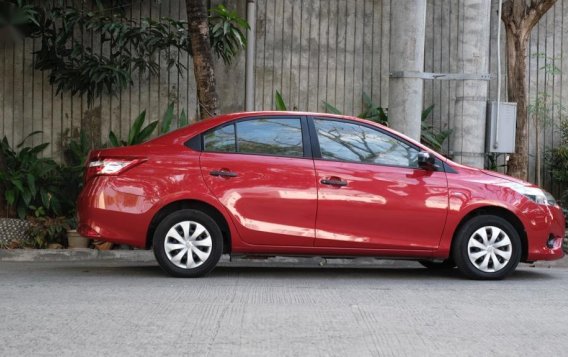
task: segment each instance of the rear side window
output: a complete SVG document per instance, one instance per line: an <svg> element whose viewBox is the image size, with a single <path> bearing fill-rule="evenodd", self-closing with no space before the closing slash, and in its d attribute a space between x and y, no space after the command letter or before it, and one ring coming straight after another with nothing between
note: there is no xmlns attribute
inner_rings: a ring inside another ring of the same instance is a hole
<svg viewBox="0 0 568 357"><path fill-rule="evenodd" d="M204 150L211 152L233 152L276 156L297 157L302 157L304 153L301 122L299 118L261 118L242 121L215 129L204 134L203 138L204 142Z"/></svg>
<svg viewBox="0 0 568 357"><path fill-rule="evenodd" d="M212 152L236 152L235 131L234 123L230 125L224 126L208 132L204 134L204 150Z"/></svg>
<svg viewBox="0 0 568 357"><path fill-rule="evenodd" d="M284 119L257 119L242 121L236 123L237 133L237 152L242 153L263 154L270 155L299 157L303 156L302 133L300 119Z"/></svg>

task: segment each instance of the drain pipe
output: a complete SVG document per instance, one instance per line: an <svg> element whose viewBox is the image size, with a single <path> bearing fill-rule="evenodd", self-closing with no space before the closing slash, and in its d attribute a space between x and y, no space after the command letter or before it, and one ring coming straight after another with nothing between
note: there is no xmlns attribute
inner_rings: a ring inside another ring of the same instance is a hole
<svg viewBox="0 0 568 357"><path fill-rule="evenodd" d="M246 64L245 73L245 111L254 111L255 93L255 81L254 74L255 64L256 20L256 7L255 0L247 0L247 21L249 25L247 32Z"/></svg>
<svg viewBox="0 0 568 357"><path fill-rule="evenodd" d="M498 140L499 138L499 127L500 115L501 93L501 38L501 26L502 4L502 0L499 0L498 12L497 29L497 110L495 123L494 138L494 147L496 150L499 146Z"/></svg>

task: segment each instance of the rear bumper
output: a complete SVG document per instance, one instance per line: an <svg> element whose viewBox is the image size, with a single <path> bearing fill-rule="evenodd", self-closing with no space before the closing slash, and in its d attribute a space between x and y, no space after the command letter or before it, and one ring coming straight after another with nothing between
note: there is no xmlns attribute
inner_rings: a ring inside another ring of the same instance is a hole
<svg viewBox="0 0 568 357"><path fill-rule="evenodd" d="M142 248L146 245L147 231L151 218L151 203L142 195L133 190L127 192L119 185L114 185L112 181L118 178L101 176L93 178L87 182L77 201L78 231L81 235L90 239L98 239L119 244L126 244Z"/></svg>

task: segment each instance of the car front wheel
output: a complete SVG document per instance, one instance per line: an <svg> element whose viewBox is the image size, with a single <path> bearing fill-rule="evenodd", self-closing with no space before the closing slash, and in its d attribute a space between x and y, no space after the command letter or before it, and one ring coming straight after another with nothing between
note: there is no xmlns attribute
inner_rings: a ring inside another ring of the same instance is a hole
<svg viewBox="0 0 568 357"><path fill-rule="evenodd" d="M184 209L172 213L163 219L156 228L153 240L154 255L162 269L169 274L176 277L198 277L207 274L215 267L221 256L223 249L223 243L222 234L216 222L210 217L201 211L189 209Z"/></svg>
<svg viewBox="0 0 568 357"><path fill-rule="evenodd" d="M454 260L460 271L470 278L477 279L502 279L514 271L520 261L522 248L520 238L514 227L507 221L499 216L489 215L479 215L466 222L457 233L454 244L453 253Z"/></svg>

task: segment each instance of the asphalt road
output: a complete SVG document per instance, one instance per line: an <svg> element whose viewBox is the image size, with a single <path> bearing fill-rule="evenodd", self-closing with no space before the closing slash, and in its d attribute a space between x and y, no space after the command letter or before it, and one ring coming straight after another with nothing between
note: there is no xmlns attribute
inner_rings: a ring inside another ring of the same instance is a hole
<svg viewBox="0 0 568 357"><path fill-rule="evenodd" d="M522 268L508 280L495 282L465 281L457 271L433 272L418 268L399 269L275 268L218 268L207 278L188 280L169 278L153 263L117 263L91 262L28 263L0 262L0 356L45 355L95 355L118 356L138 355L231 356L459 356L537 355L559 356L568 354L568 269Z"/></svg>

